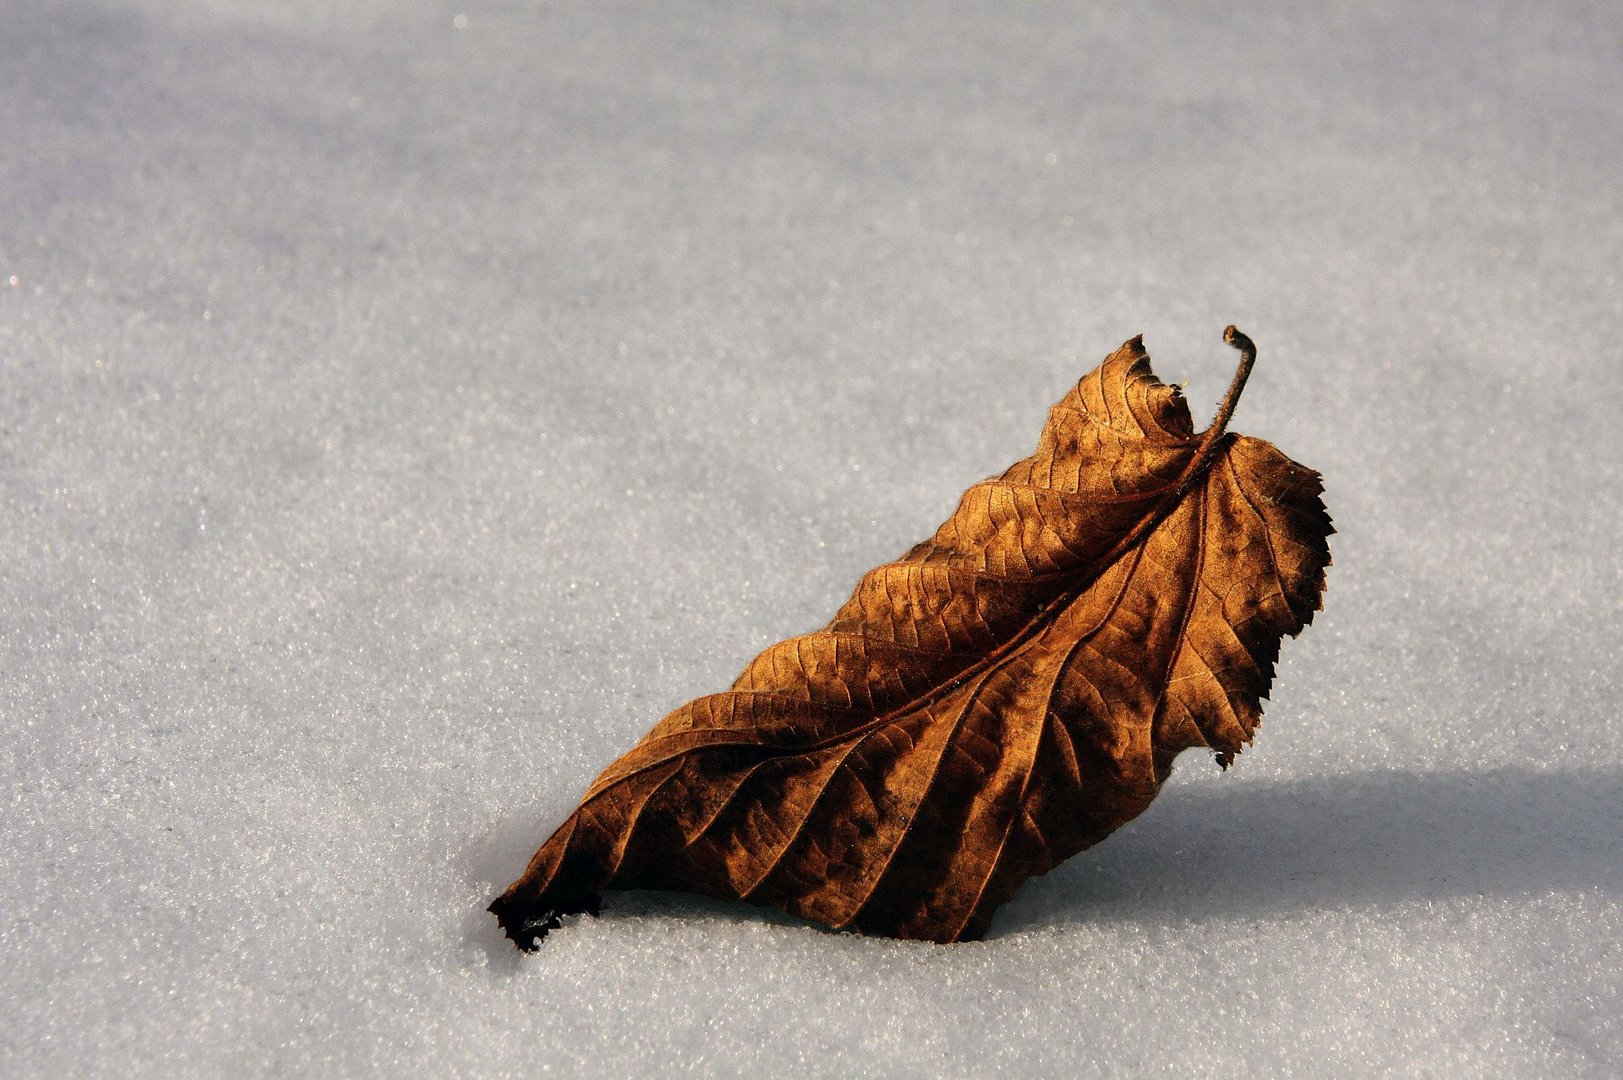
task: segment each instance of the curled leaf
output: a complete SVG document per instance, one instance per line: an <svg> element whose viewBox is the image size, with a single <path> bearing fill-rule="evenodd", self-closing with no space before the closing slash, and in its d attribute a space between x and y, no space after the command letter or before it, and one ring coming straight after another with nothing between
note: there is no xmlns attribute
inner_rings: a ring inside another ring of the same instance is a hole
<svg viewBox="0 0 1623 1080"><path fill-rule="evenodd" d="M1320 606L1331 530L1319 476L1260 440L1223 431L1255 357L1249 340L1230 327L1225 338L1242 350L1241 367L1209 431L1196 435L1181 392L1155 378L1139 338L1127 342L1052 408L1035 452L997 477L973 485L933 537L867 574L826 628L776 644L757 656L729 689L678 708L596 779L577 808L491 909L518 946L531 949L562 915L595 910L604 889L676 889L776 906L831 927L943 942L977 938L1021 883L1100 840L1148 807L1181 750L1209 746L1225 767L1255 733L1282 635L1299 633Z"/></svg>

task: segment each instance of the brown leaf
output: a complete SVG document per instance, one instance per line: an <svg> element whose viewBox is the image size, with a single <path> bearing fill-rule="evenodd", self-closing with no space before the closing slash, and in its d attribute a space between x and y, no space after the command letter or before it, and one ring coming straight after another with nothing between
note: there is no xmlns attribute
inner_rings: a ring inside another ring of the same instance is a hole
<svg viewBox="0 0 1623 1080"><path fill-rule="evenodd" d="M1156 380L1138 337L1126 343L1052 408L1035 454L971 488L933 537L866 575L825 629L773 645L753 660L729 690L684 704L595 780L582 802L491 909L514 942L529 949L565 914L595 910L604 889L677 889L775 906L831 927L944 942L978 938L1020 884L1098 841L1146 808L1183 749L1210 746L1225 767L1255 732L1282 636L1299 632L1319 607L1331 531L1318 476L1260 440L1223 431L1255 356L1249 340L1230 327L1224 338L1242 350L1241 366L1210 430L1197 437L1182 394Z"/></svg>

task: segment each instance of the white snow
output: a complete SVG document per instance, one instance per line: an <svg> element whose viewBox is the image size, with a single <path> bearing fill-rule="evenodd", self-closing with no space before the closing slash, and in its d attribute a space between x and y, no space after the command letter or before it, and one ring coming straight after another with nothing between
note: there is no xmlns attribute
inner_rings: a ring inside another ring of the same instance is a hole
<svg viewBox="0 0 1623 1080"><path fill-rule="evenodd" d="M1607 3L673 5L150 1L8 6L0 36L0 1074L220 1076L1403 1074L1615 1077L1623 1068L1623 733L1618 687L1623 518L1623 8ZM1051 400L1132 333L1208 416L1233 370L1225 323L1251 333L1262 355L1234 424L1324 472L1337 527L1326 612L1285 654L1260 740L1226 776L1194 754L1138 823L1019 894L984 942L946 948L833 934L750 908L661 894L625 894L520 958L483 911L602 767L673 706L726 684L760 646L823 622L863 570L927 534L968 484L1029 451Z"/></svg>

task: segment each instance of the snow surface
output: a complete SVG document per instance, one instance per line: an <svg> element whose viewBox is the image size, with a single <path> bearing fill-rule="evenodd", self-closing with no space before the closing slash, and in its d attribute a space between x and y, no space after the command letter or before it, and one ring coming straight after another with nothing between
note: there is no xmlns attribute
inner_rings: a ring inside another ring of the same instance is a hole
<svg viewBox="0 0 1623 1080"><path fill-rule="evenodd" d="M1623 521L1623 9L1616 4L872 5L149 2L6 4L0 26L0 725L0 1074L223 1076L1358 1074L1614 1076L1623 1071L1623 734L1618 688ZM1324 472L1337 527L1326 612L1285 654L1260 741L1227 775L1192 753L1152 810L1105 845L1026 887L984 942L948 948L832 934L754 909L671 895L627 894L520 958L482 910L602 767L673 706L726 684L760 646L822 623L864 570L928 534L966 485L1029 451L1050 402L1122 340L1142 330L1160 372L1209 415L1233 368L1219 333L1232 320L1262 351L1235 424Z"/></svg>

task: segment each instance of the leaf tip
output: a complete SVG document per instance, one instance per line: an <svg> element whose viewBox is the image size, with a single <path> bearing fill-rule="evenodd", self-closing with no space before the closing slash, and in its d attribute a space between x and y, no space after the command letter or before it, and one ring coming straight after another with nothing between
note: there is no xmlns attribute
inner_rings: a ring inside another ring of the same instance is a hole
<svg viewBox="0 0 1623 1080"><path fill-rule="evenodd" d="M499 897L486 909L496 916L499 926L518 949L524 952L536 952L549 931L560 928L564 916L583 913L595 916L601 911L601 896L593 895L571 904L546 903L534 898L522 898L509 893Z"/></svg>

